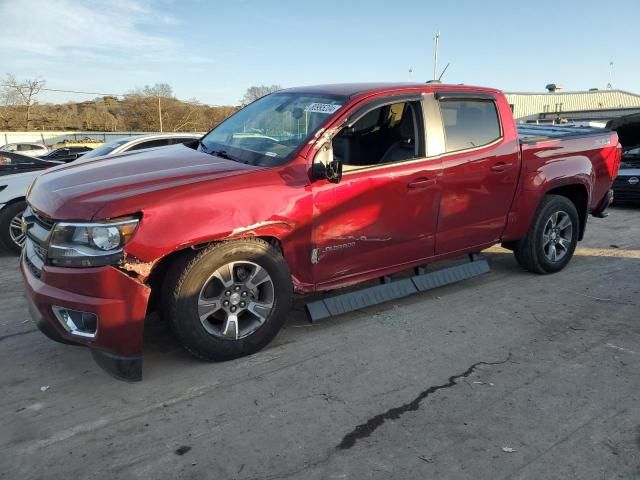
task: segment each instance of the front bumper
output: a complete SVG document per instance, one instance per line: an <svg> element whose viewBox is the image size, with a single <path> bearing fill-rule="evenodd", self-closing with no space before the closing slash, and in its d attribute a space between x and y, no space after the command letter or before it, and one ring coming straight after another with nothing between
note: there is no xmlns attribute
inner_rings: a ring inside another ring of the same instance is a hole
<svg viewBox="0 0 640 480"><path fill-rule="evenodd" d="M616 204L640 204L640 169L624 169L619 171L619 173L613 184L613 188L615 195L615 200Z"/></svg>
<svg viewBox="0 0 640 480"><path fill-rule="evenodd" d="M111 266L79 269L44 266L38 276L27 264L23 254L21 261L21 266L30 313L40 330L51 339L64 343L89 346L97 364L118 378L130 381L138 381L142 379L142 362L144 323L150 292L149 288ZM64 328L53 312L52 306L56 306L95 314L98 318L98 326L94 337L90 338L77 335Z"/></svg>

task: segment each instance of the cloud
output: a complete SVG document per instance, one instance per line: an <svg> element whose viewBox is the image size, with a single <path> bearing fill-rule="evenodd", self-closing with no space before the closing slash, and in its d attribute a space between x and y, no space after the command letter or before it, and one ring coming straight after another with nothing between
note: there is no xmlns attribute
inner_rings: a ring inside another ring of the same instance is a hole
<svg viewBox="0 0 640 480"><path fill-rule="evenodd" d="M153 56L172 52L176 45L172 39L164 35L149 33L154 27L175 25L179 22L170 15L146 1L106 0L96 0L81 2L70 0L23 0L17 1L0 2L0 16L3 24L0 51L9 52L14 55L23 53L48 57L61 57L66 56L94 58L116 58L133 55Z"/></svg>

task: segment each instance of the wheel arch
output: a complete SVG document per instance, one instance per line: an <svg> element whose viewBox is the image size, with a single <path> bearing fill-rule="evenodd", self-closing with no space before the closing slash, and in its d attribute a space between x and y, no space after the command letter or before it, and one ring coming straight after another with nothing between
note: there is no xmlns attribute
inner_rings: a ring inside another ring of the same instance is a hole
<svg viewBox="0 0 640 480"><path fill-rule="evenodd" d="M154 263L153 267L145 283L151 288L151 297L148 306L148 311L153 311L157 306L159 302L165 276L171 264L179 258L188 255L192 255L196 252L212 245L236 241L250 238L263 240L272 246L278 249L289 267L280 239L274 236L261 235L242 236L228 239L213 240L202 244L187 246L166 255Z"/></svg>
<svg viewBox="0 0 640 480"><path fill-rule="evenodd" d="M0 211L4 210L7 207L14 204L22 201L26 201L26 197L24 196L19 196L21 197L17 197L13 198L2 205L2 208L0 208Z"/></svg>
<svg viewBox="0 0 640 480"><path fill-rule="evenodd" d="M576 208L580 222L578 240L582 240L586 229L586 225L588 217L589 193L585 185L577 183L556 187L546 191L544 195L557 195L562 196L570 200Z"/></svg>
<svg viewBox="0 0 640 480"><path fill-rule="evenodd" d="M575 205L578 212L580 222L578 239L583 240L588 216L588 207L590 199L590 189L588 183L575 178L570 181L553 182L538 190L525 189L516 194L517 198L508 217L507 223L501 239L502 244L507 248L511 248L514 243L525 237L545 196L550 195L559 195L569 199Z"/></svg>

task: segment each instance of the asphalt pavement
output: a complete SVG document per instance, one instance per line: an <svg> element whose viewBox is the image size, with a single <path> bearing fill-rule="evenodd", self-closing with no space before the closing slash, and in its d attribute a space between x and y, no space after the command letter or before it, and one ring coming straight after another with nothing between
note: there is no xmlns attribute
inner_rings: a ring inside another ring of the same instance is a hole
<svg viewBox="0 0 640 480"><path fill-rule="evenodd" d="M640 209L613 209L608 219L590 219L586 235L569 267L556 275L540 276L521 271L510 252L497 247L485 252L493 270L485 276L311 325L307 322L300 299L286 327L269 347L253 356L219 364L197 361L179 347L167 326L153 317L148 322L145 341L144 381L135 385L112 379L94 363L87 349L58 344L45 338L29 320L16 258L0 252L0 477L4 479L314 479L640 479Z"/></svg>

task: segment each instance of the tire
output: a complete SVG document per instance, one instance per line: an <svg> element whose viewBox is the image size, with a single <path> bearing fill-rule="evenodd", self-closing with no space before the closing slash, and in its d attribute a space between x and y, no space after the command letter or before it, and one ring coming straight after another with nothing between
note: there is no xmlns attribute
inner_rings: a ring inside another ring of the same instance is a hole
<svg viewBox="0 0 640 480"><path fill-rule="evenodd" d="M516 259L520 266L529 271L540 274L548 274L557 272L565 268L571 259L576 248L579 234L580 222L576 207L568 198L557 195L546 195L541 202L526 237L515 244L514 253ZM557 253L554 261L553 252ZM554 217L556 222L554 227Z"/></svg>
<svg viewBox="0 0 640 480"><path fill-rule="evenodd" d="M19 255L23 246L15 241L21 239L24 243L24 237L17 235L15 222L17 218L20 218L27 206L26 201L19 201L10 204L0 211L0 244L6 249Z"/></svg>
<svg viewBox="0 0 640 480"><path fill-rule="evenodd" d="M198 358L210 361L222 361L249 355L258 351L271 342L283 325L291 306L293 287L288 268L280 251L261 239L251 238L216 244L197 252L190 252L180 257L169 267L163 286L163 308L179 340L186 350ZM229 281L230 275L234 282L229 286L223 282ZM269 280L264 280L265 271ZM257 282L255 287L251 280Z"/></svg>

